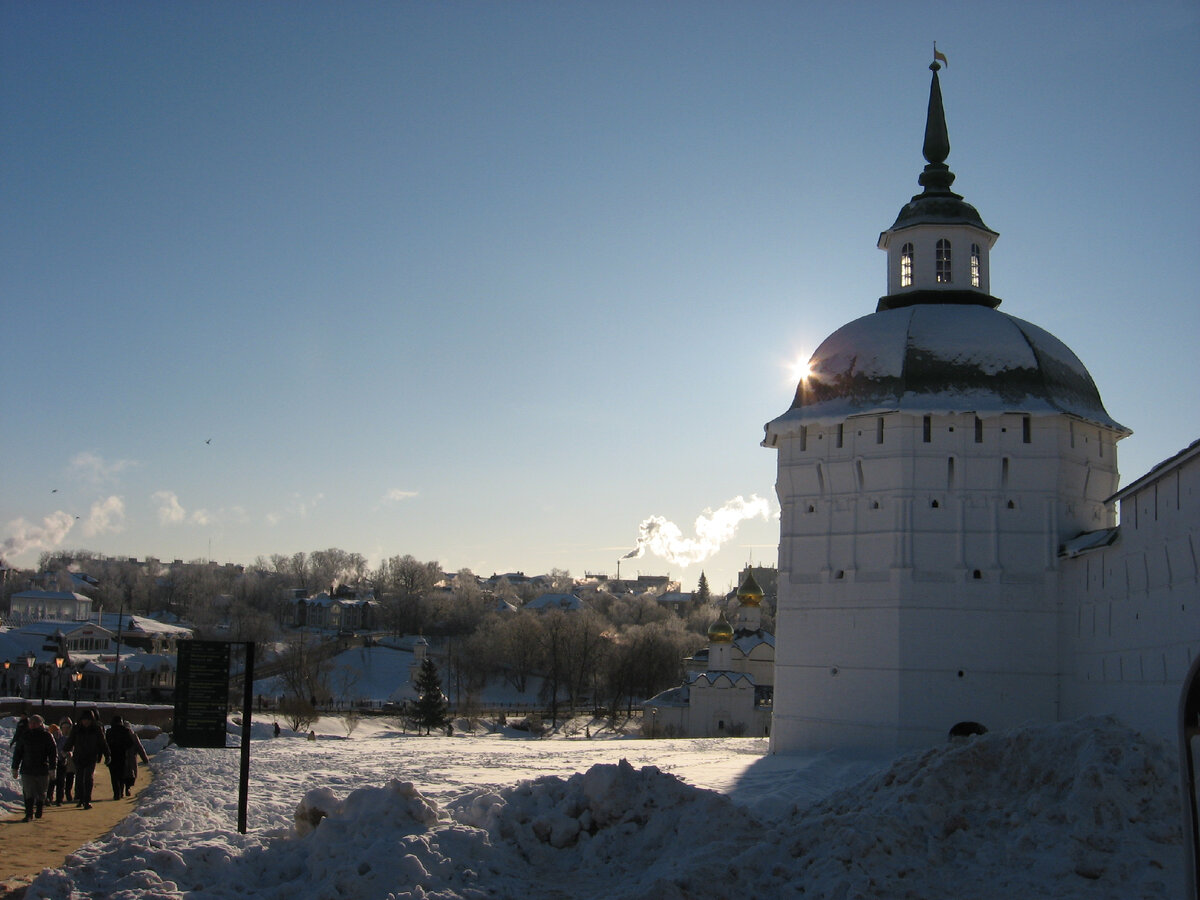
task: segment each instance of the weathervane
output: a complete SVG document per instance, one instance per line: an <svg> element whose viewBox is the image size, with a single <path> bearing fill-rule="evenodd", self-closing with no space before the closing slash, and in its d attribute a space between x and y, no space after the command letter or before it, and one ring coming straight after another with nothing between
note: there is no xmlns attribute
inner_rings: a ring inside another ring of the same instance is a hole
<svg viewBox="0 0 1200 900"><path fill-rule="evenodd" d="M931 67L935 72L939 68L938 63L940 62L948 68L948 61L945 55L939 51L936 46L936 40L933 43L933 53L934 61L931 65Z"/></svg>

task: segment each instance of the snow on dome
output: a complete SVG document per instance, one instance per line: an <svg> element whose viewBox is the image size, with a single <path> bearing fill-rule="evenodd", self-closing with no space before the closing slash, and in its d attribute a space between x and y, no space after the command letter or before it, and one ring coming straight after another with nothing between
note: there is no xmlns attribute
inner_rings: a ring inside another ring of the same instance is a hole
<svg viewBox="0 0 1200 900"><path fill-rule="evenodd" d="M790 410L767 425L768 436L806 424L830 424L854 415L899 411L914 414L946 414L972 412L982 416L1015 413L1042 415L1065 413L1120 431L1129 431L1108 416L1092 378L1079 358L1052 334L1024 320L979 305L922 304L868 314L838 329L819 346L809 362L809 374L799 384Z"/></svg>

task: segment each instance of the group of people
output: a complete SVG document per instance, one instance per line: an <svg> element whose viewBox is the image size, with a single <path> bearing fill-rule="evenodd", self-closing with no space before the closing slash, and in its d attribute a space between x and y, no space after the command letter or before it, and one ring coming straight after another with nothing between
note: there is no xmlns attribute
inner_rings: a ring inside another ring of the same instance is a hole
<svg viewBox="0 0 1200 900"><path fill-rule="evenodd" d="M95 767L102 759L109 769L114 801L130 794L138 774L138 760L148 764L148 758L138 735L115 713L106 734L95 711L85 708L76 724L65 716L58 725L47 725L41 715L22 716L11 741L13 778L20 780L25 811L25 823L42 817L44 806L52 803L59 806L74 799L76 807L91 809Z"/></svg>

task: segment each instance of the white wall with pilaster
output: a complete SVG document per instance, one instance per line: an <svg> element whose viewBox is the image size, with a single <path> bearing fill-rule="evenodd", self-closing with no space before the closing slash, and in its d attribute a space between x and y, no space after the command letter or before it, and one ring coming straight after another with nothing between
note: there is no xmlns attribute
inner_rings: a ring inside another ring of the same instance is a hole
<svg viewBox="0 0 1200 900"><path fill-rule="evenodd" d="M780 578L772 750L778 752L857 746L918 746L941 740L958 721L977 721L992 729L1058 716L1060 655L1057 569L1059 544L1080 532L1111 524L1111 512L1102 502L1116 487L1115 435L1063 415L998 414L976 419L975 414L853 416L840 423L812 425L780 437L777 488L781 509Z"/></svg>

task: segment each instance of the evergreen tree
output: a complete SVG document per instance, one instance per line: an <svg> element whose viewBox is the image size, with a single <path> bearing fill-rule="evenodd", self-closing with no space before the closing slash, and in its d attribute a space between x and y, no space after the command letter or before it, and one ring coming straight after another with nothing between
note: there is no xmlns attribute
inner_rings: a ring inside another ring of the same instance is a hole
<svg viewBox="0 0 1200 900"><path fill-rule="evenodd" d="M705 573L702 570L694 597L695 607L701 607L707 604L711 598L711 594Z"/></svg>
<svg viewBox="0 0 1200 900"><path fill-rule="evenodd" d="M442 690L441 680L437 668L430 657L425 657L417 676L415 686L418 693L418 698L415 705L414 716L418 728L425 727L427 736L433 727L440 728L446 723L448 716L448 701Z"/></svg>

